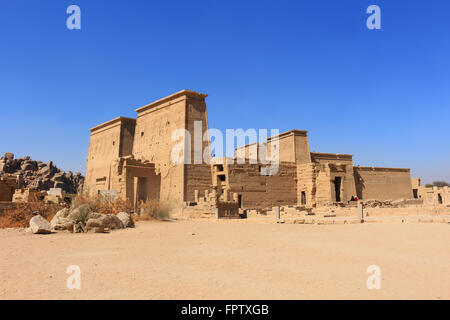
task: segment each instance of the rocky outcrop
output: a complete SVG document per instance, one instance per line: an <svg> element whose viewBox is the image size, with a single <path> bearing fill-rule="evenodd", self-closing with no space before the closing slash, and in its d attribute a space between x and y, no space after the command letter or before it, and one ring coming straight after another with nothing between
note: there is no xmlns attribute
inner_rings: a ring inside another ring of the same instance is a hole
<svg viewBox="0 0 450 320"><path fill-rule="evenodd" d="M7 152L0 159L0 176L3 174L13 174L20 175L21 184L25 188L34 188L47 191L51 188L60 188L69 193L81 193L84 181L84 177L79 172L75 173L62 171L55 166L52 161L45 163L41 161L37 161L33 160L28 156L18 159L14 159L14 154Z"/></svg>

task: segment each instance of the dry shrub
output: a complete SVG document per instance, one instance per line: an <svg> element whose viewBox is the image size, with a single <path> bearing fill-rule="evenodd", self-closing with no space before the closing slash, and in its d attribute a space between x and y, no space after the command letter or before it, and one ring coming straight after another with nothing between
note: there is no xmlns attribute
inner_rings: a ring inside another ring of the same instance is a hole
<svg viewBox="0 0 450 320"><path fill-rule="evenodd" d="M140 201L138 208L138 214L135 218L136 221L155 220L160 220L169 219L170 207L167 203L161 202L157 200L151 200L147 199L146 201Z"/></svg>
<svg viewBox="0 0 450 320"><path fill-rule="evenodd" d="M76 195L72 200L71 206L73 209L81 206L86 204L90 206L91 211L96 212L98 211L101 205L102 200L102 196L98 195L90 195L90 194L86 192L86 193Z"/></svg>
<svg viewBox="0 0 450 320"><path fill-rule="evenodd" d="M131 203L129 199L124 200L120 198L118 198L114 200L108 197L103 197L102 201L100 202L100 206L97 212L106 214L111 213L116 214L120 212L125 212L129 213L133 208Z"/></svg>
<svg viewBox="0 0 450 320"><path fill-rule="evenodd" d="M111 213L116 214L120 212L130 212L133 208L131 203L129 199L124 200L120 198L115 198L110 196L94 195L90 195L87 193L76 195L76 197L72 200L72 208L76 208L87 204L93 213L94 212L103 214L107 214Z"/></svg>
<svg viewBox="0 0 450 320"><path fill-rule="evenodd" d="M64 207L63 205L50 203L47 204L42 201L33 201L35 202L21 203L18 204L17 208L13 209L6 210L0 213L0 228L25 228L29 226L29 221L33 216L33 212L38 211L40 215L50 221L56 213Z"/></svg>

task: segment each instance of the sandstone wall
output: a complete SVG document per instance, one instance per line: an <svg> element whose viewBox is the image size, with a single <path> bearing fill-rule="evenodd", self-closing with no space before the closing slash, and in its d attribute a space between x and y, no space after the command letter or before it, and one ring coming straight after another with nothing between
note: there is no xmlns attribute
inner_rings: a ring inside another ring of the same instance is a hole
<svg viewBox="0 0 450 320"><path fill-rule="evenodd" d="M236 193L241 195L242 208L248 209L253 208L264 208L281 205L289 205L297 203L297 190L296 165L289 163L280 163L279 169L276 174L268 176L260 174L260 169L265 167L257 164L238 164L228 165L228 172L226 177L227 181L227 189L231 194Z"/></svg>
<svg viewBox="0 0 450 320"><path fill-rule="evenodd" d="M354 167L357 196L361 199L374 199L383 200L405 198L413 198L410 169L389 168L365 167Z"/></svg>
<svg viewBox="0 0 450 320"><path fill-rule="evenodd" d="M212 189L211 166L207 164L194 165L185 165L185 176L184 180L186 181L184 201L195 201L195 190L199 190L199 195L202 196L205 194L205 190L208 190L208 192Z"/></svg>
<svg viewBox="0 0 450 320"><path fill-rule="evenodd" d="M90 138L88 155L86 167L85 190L92 194L96 194L100 190L111 190L111 181L114 168L114 161L129 151L132 141L129 137L129 127L133 125L135 120L128 118L117 118L91 129L91 134Z"/></svg>
<svg viewBox="0 0 450 320"><path fill-rule="evenodd" d="M12 198L15 191L15 189L10 183L5 180L0 179L0 201L12 201Z"/></svg>
<svg viewBox="0 0 450 320"><path fill-rule="evenodd" d="M297 130L292 130L280 134L277 136L268 138L268 151L270 155L272 151L271 145L278 137L279 151L279 160L282 162L294 162L298 164L307 163L311 162L311 159L307 134L307 131Z"/></svg>
<svg viewBox="0 0 450 320"><path fill-rule="evenodd" d="M447 186L443 187L435 187L437 186L432 187L418 186L418 198L423 200L424 205L440 206L441 205L446 206L450 206L450 187Z"/></svg>
<svg viewBox="0 0 450 320"><path fill-rule="evenodd" d="M317 176L315 163L306 163L297 165L297 203L300 205L315 206L316 202L316 176Z"/></svg>
<svg viewBox="0 0 450 320"><path fill-rule="evenodd" d="M161 175L161 185L160 196L162 200L168 200L179 203L185 201L185 197L191 197L192 190L196 188L203 188L204 183L202 181L197 187L193 181L189 185L189 190L187 190L187 181L185 181L185 165L174 163L171 158L172 150L184 140L182 138L172 141L172 135L175 130L180 129L187 129L191 136L191 148L185 150L187 159L194 160L194 121L202 121L202 129L199 137L201 142L203 133L208 129L206 110L205 95L200 94L184 90L136 110L138 114L136 125L133 152L134 156L139 159L145 159L155 164L156 173ZM203 170L199 169L202 174L208 175L198 181L209 179L211 182L211 174ZM209 140L202 143L201 150L209 146Z"/></svg>

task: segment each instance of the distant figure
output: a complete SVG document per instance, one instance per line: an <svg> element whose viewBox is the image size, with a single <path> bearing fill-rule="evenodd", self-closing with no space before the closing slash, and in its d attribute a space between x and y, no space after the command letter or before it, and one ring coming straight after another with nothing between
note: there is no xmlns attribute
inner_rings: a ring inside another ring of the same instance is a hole
<svg viewBox="0 0 450 320"><path fill-rule="evenodd" d="M351 201L355 201L354 196L352 196L350 200Z"/></svg>
<svg viewBox="0 0 450 320"><path fill-rule="evenodd" d="M355 196L354 199L354 201L358 201L359 200L357 196Z"/></svg>

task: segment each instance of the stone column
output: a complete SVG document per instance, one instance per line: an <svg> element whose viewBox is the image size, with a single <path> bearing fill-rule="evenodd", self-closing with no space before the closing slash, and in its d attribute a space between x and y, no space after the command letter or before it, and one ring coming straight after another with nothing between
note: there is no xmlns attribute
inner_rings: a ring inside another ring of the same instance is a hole
<svg viewBox="0 0 450 320"><path fill-rule="evenodd" d="M359 200L357 205L358 211L358 218L362 220L364 219L363 206L363 205Z"/></svg>
<svg viewBox="0 0 450 320"><path fill-rule="evenodd" d="M199 202L199 190L194 190L194 200L195 202Z"/></svg>
<svg viewBox="0 0 450 320"><path fill-rule="evenodd" d="M280 219L280 208L278 205L276 208L275 206L276 219Z"/></svg>

